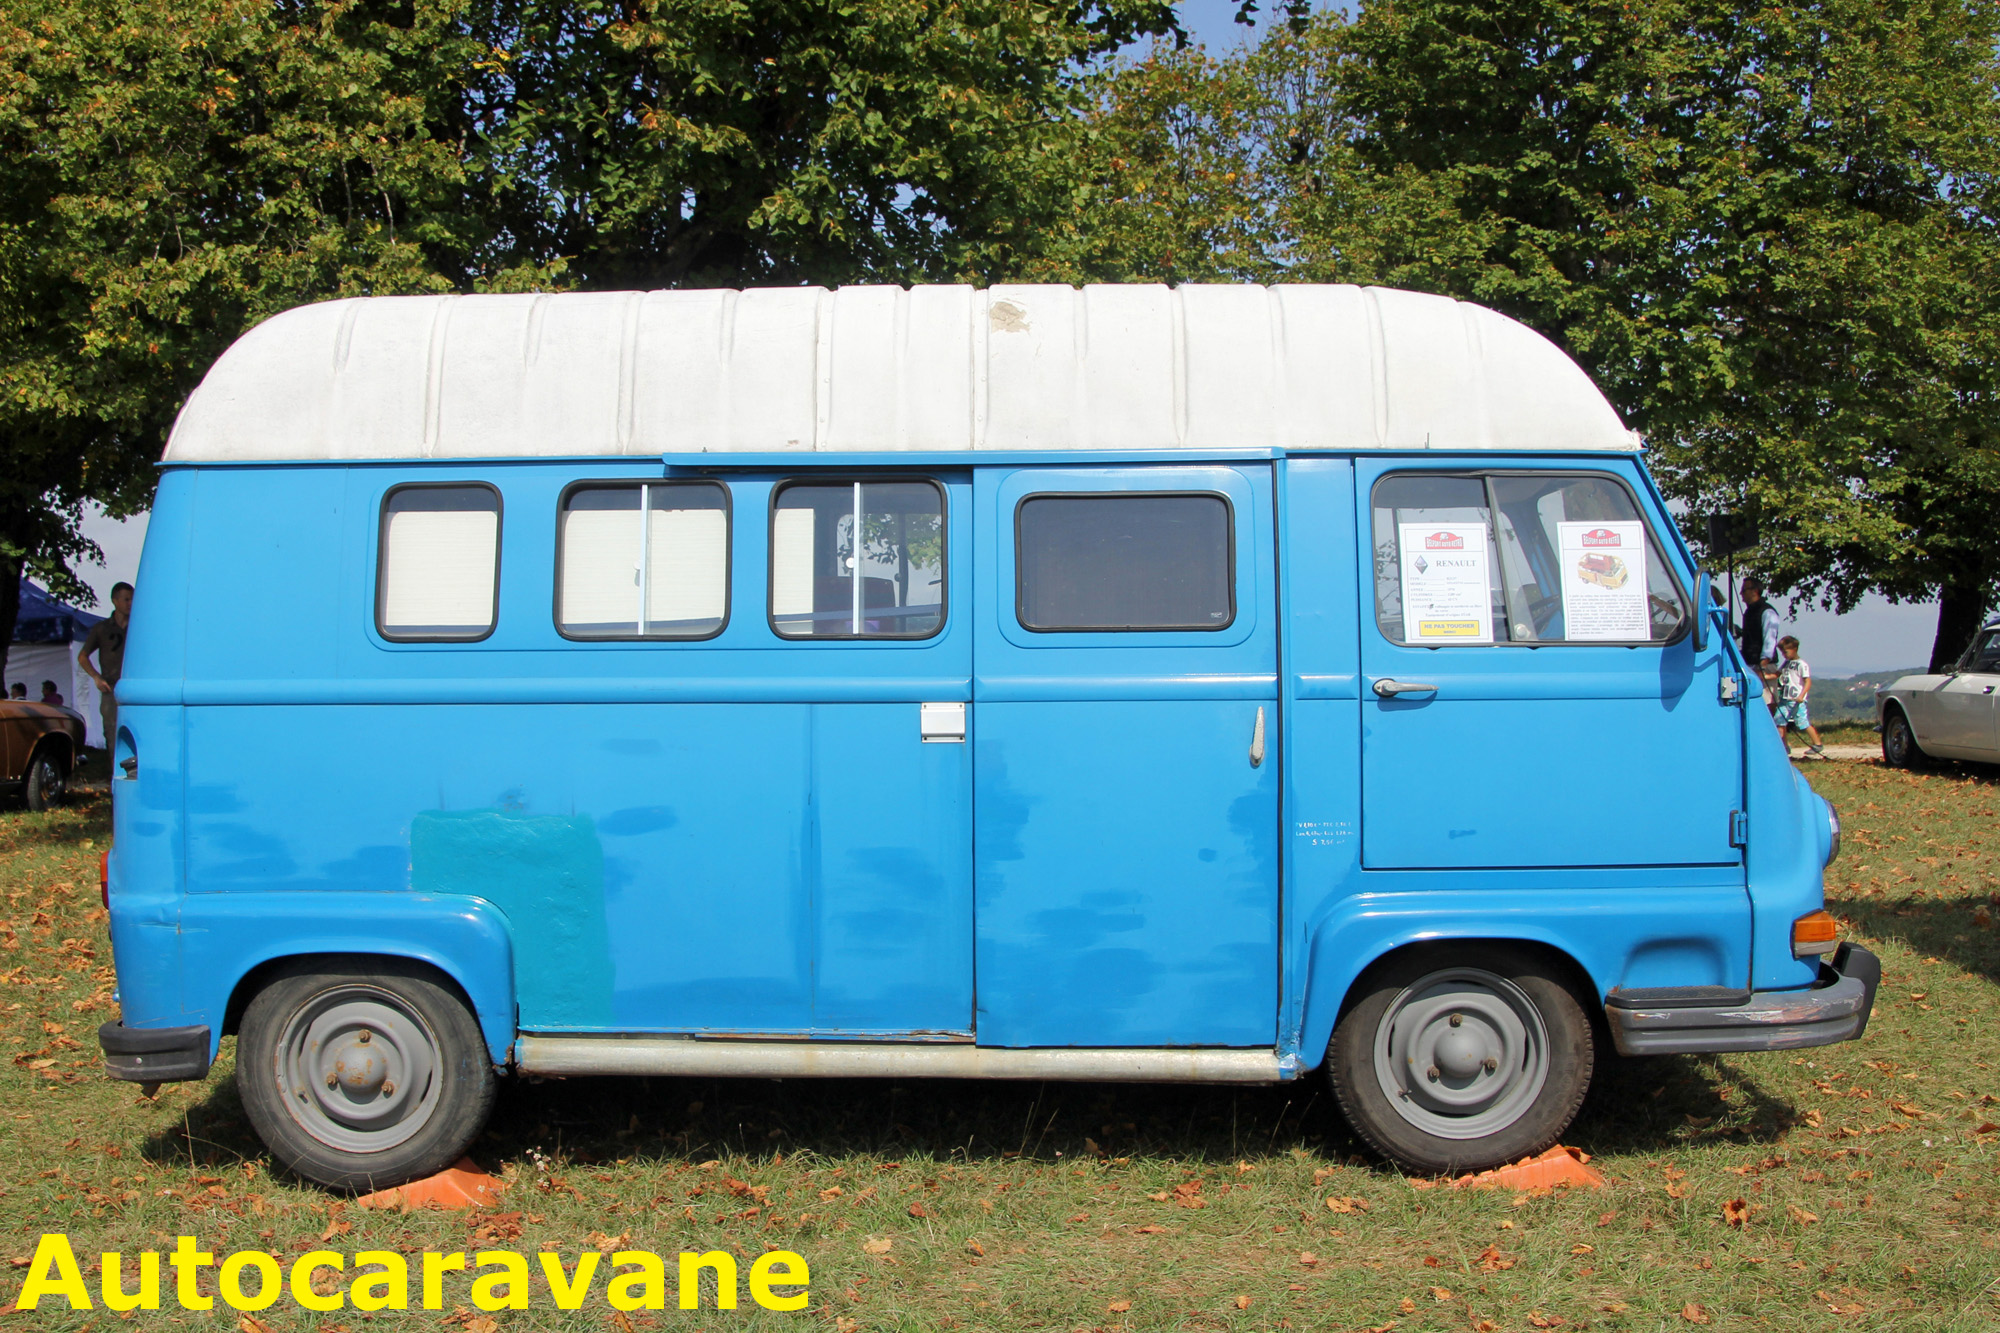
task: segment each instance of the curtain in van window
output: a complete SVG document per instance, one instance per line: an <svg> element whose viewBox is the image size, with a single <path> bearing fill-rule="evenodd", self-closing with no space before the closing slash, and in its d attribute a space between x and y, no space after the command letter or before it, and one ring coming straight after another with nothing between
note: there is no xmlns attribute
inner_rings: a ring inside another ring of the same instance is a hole
<svg viewBox="0 0 2000 1333"><path fill-rule="evenodd" d="M399 487L384 500L378 594L378 627L386 637L402 639L474 639L488 634L494 623L499 531L498 494L486 486L424 486Z"/></svg>
<svg viewBox="0 0 2000 1333"><path fill-rule="evenodd" d="M589 486L572 490L564 501L561 528L558 628L570 637L647 638L705 637L719 631L726 615L728 546L726 498L721 488L710 483Z"/></svg>

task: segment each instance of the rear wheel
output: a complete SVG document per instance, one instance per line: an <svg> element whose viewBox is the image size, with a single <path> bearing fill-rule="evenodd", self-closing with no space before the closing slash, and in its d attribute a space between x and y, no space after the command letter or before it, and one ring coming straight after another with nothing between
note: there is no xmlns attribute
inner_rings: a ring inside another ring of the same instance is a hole
<svg viewBox="0 0 2000 1333"><path fill-rule="evenodd" d="M236 1078L241 1099L255 1129L276 1158L301 1176L330 1187L355 1190L385 1188L437 1172L460 1157L484 1125L495 1097L496 1078L477 1022L458 992L431 968L404 959L356 957L306 960L283 966L253 998L244 1013L238 1038Z"/></svg>
<svg viewBox="0 0 2000 1333"><path fill-rule="evenodd" d="M1328 1070L1339 1105L1358 1134L1384 1156L1412 1171L1441 1173L1487 1169L1552 1147L1573 1119L1587 1090L1594 1065L1594 1036L1583 1002L1562 972L1530 950L1503 944L1450 943L1404 951L1369 971L1357 985L1358 1000L1337 1024L1328 1054Z"/></svg>
<svg viewBox="0 0 2000 1333"><path fill-rule="evenodd" d="M1924 768L1928 759L1918 743L1906 715L1900 707L1889 706L1884 713L1882 736L1882 750L1884 762L1887 766L1909 770Z"/></svg>
<svg viewBox="0 0 2000 1333"><path fill-rule="evenodd" d="M66 796L67 768L50 745L44 744L31 757L25 777L24 795L27 808L31 811L45 811L61 804Z"/></svg>

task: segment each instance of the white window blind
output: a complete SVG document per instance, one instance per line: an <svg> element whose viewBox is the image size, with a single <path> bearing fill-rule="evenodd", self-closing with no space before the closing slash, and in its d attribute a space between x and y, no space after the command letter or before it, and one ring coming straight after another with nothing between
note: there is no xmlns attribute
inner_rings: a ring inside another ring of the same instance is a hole
<svg viewBox="0 0 2000 1333"><path fill-rule="evenodd" d="M493 627L498 556L498 501L493 492L482 487L422 487L393 492L388 502L382 538L379 624L386 636L419 638L478 638Z"/></svg>
<svg viewBox="0 0 2000 1333"><path fill-rule="evenodd" d="M727 613L728 527L723 492L715 486L646 485L584 488L571 494L562 514L559 628L566 634L583 637L703 637L719 629Z"/></svg>

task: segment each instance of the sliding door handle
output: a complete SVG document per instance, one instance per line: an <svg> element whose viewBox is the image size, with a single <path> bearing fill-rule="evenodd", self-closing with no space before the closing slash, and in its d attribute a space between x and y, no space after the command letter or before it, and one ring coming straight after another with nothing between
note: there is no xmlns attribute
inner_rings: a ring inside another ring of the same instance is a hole
<svg viewBox="0 0 2000 1333"><path fill-rule="evenodd" d="M1252 739L1249 751L1249 760L1252 767L1260 767L1265 757L1265 709L1259 705L1256 714Z"/></svg>
<svg viewBox="0 0 2000 1333"><path fill-rule="evenodd" d="M1379 697L1387 699L1407 694L1433 694L1437 692L1437 685L1430 683L1398 681L1390 678L1380 678L1373 683L1372 689Z"/></svg>

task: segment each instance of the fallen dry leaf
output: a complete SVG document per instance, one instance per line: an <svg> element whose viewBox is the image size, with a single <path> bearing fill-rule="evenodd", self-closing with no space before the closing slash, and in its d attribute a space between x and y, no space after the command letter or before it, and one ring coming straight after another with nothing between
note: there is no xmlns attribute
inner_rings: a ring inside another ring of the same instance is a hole
<svg viewBox="0 0 2000 1333"><path fill-rule="evenodd" d="M1550 1329L1562 1327L1567 1322L1558 1316L1549 1316L1538 1310L1530 1313L1528 1321L1532 1327L1540 1329Z"/></svg>
<svg viewBox="0 0 2000 1333"><path fill-rule="evenodd" d="M1251 1297L1246 1294L1240 1294L1235 1297L1234 1304L1236 1309L1243 1310L1248 1309L1251 1303Z"/></svg>
<svg viewBox="0 0 2000 1333"><path fill-rule="evenodd" d="M888 1254L893 1248L893 1239L884 1237L865 1239L862 1249L869 1254Z"/></svg>
<svg viewBox="0 0 2000 1333"><path fill-rule="evenodd" d="M1299 1260L1302 1265L1310 1268L1317 1266L1320 1261L1316 1254L1309 1252L1301 1252L1299 1255Z"/></svg>
<svg viewBox="0 0 2000 1333"><path fill-rule="evenodd" d="M1604 1313L1619 1314L1626 1313L1630 1307L1624 1302L1610 1302L1603 1304L1600 1308Z"/></svg>
<svg viewBox="0 0 2000 1333"><path fill-rule="evenodd" d="M1587 1255L1595 1252L1595 1247L1591 1245L1583 1243L1579 1243L1572 1246L1570 1252L1574 1255Z"/></svg>
<svg viewBox="0 0 2000 1333"><path fill-rule="evenodd" d="M1750 1216L1750 1208L1745 1199L1737 1198L1727 1201L1722 1208L1722 1218L1731 1228L1740 1228L1746 1224Z"/></svg>
<svg viewBox="0 0 2000 1333"><path fill-rule="evenodd" d="M1600 1214L1596 1222L1597 1227L1602 1228L1608 1227L1618 1214L1615 1210Z"/></svg>
<svg viewBox="0 0 2000 1333"><path fill-rule="evenodd" d="M614 1309L611 1313L610 1318L612 1326L619 1333L636 1333L635 1327L626 1312Z"/></svg>
<svg viewBox="0 0 2000 1333"><path fill-rule="evenodd" d="M1788 1216L1796 1223L1802 1226L1813 1224L1820 1220L1817 1215L1795 1205L1787 1205Z"/></svg>
<svg viewBox="0 0 2000 1333"><path fill-rule="evenodd" d="M975 1240L968 1240L966 1244L966 1251L976 1257L984 1257L985 1253L982 1245Z"/></svg>
<svg viewBox="0 0 2000 1333"><path fill-rule="evenodd" d="M1479 1265L1482 1271L1490 1272L1507 1270L1515 1266L1517 1260L1503 1255L1496 1245L1488 1245L1479 1256Z"/></svg>
<svg viewBox="0 0 2000 1333"><path fill-rule="evenodd" d="M1452 1299L1452 1292L1448 1289L1438 1286L1429 1287L1429 1293L1436 1302L1445 1302Z"/></svg>
<svg viewBox="0 0 2000 1333"><path fill-rule="evenodd" d="M1689 1302L1682 1307L1681 1316L1685 1321L1696 1324L1705 1325L1711 1321L1710 1316L1699 1303Z"/></svg>
<svg viewBox="0 0 2000 1333"><path fill-rule="evenodd" d="M248 1313L239 1315L238 1333L275 1333L270 1325Z"/></svg>
<svg viewBox="0 0 2000 1333"><path fill-rule="evenodd" d="M1108 1311L1112 1313L1125 1313L1130 1311L1132 1303L1128 1300L1117 1300L1109 1303Z"/></svg>
<svg viewBox="0 0 2000 1333"><path fill-rule="evenodd" d="M1351 1196L1328 1197L1325 1204L1329 1210L1341 1214L1352 1214L1368 1211L1369 1205L1365 1199Z"/></svg>
<svg viewBox="0 0 2000 1333"><path fill-rule="evenodd" d="M860 1326L858 1320L845 1316L836 1316L835 1322L836 1328L836 1333L856 1333Z"/></svg>
<svg viewBox="0 0 2000 1333"><path fill-rule="evenodd" d="M465 1333L498 1333L499 1326L497 1320L484 1316L477 1316L467 1321L464 1325Z"/></svg>
<svg viewBox="0 0 2000 1333"><path fill-rule="evenodd" d="M1399 1310L1403 1313L1407 1314L1416 1312L1417 1306L1413 1299L1405 1297L1399 1303Z"/></svg>
<svg viewBox="0 0 2000 1333"><path fill-rule="evenodd" d="M326 1228L318 1238L323 1242L331 1240L337 1236L346 1234L352 1231L352 1224L342 1220L336 1219L329 1222Z"/></svg>

